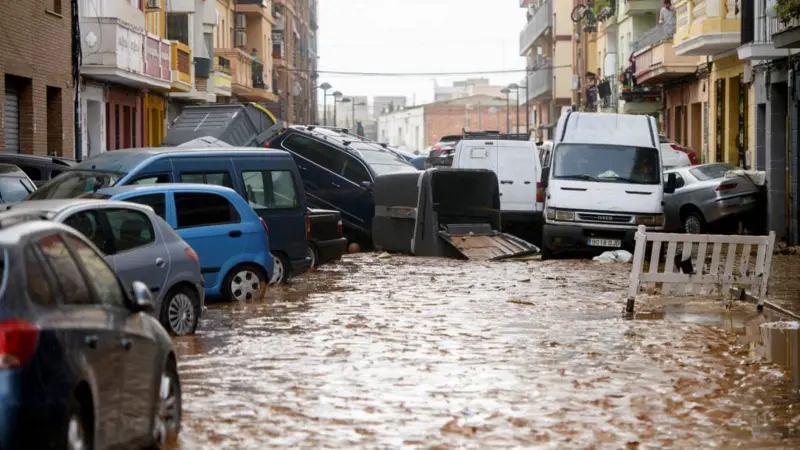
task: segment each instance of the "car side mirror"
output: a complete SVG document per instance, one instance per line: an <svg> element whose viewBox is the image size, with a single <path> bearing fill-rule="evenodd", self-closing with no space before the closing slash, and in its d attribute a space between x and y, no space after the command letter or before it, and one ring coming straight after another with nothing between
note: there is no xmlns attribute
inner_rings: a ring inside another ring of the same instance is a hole
<svg viewBox="0 0 800 450"><path fill-rule="evenodd" d="M667 194L672 194L675 192L676 188L677 179L675 173L669 173L667 176L667 180L664 187L664 193Z"/></svg>
<svg viewBox="0 0 800 450"><path fill-rule="evenodd" d="M360 181L360 186L368 190L371 190L373 185L374 184L370 181L362 181L361 183Z"/></svg>
<svg viewBox="0 0 800 450"><path fill-rule="evenodd" d="M545 143L542 141L538 141L534 144L537 146L541 146Z"/></svg>
<svg viewBox="0 0 800 450"><path fill-rule="evenodd" d="M137 312L151 312L154 308L154 304L151 292L147 285L144 283L139 281L135 281L132 283L133 299L134 307Z"/></svg>
<svg viewBox="0 0 800 450"><path fill-rule="evenodd" d="M547 188L549 184L550 168L551 167L545 167L542 169L541 178L542 187Z"/></svg>

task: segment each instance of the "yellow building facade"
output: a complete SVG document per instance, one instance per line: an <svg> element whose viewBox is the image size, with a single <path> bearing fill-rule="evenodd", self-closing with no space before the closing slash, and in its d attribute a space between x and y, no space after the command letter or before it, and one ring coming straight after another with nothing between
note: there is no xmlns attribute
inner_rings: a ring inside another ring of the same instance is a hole
<svg viewBox="0 0 800 450"><path fill-rule="evenodd" d="M165 136L166 124L166 108L167 104L164 94L152 91L145 93L143 105L143 146L150 147L160 146ZM159 9L145 11L145 28L149 34L166 40L166 11L163 2Z"/></svg>

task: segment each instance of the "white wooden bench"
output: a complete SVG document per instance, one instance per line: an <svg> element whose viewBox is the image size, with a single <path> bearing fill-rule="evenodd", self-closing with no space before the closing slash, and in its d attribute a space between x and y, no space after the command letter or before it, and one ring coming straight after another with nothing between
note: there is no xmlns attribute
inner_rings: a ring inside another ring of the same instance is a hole
<svg viewBox="0 0 800 450"><path fill-rule="evenodd" d="M688 295L709 295L716 291L720 294L728 294L733 287L748 290L758 301L758 309L762 311L766 295L776 234L772 232L767 236L671 234L667 233L647 232L645 226L640 226L637 231L627 303L627 312L632 313L634 309L635 299L643 283L662 283L661 294L681 296ZM666 257L661 271L662 248L666 243ZM645 269L646 251L650 245L649 266ZM757 252L753 261L752 255L754 248ZM706 257L710 247L710 260ZM727 247L723 255L723 246Z"/></svg>

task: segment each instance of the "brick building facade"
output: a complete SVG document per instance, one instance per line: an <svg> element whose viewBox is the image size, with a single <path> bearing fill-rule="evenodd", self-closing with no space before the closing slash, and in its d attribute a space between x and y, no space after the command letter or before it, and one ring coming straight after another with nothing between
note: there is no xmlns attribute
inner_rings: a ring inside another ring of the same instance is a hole
<svg viewBox="0 0 800 450"><path fill-rule="evenodd" d="M17 153L74 157L73 146L73 100L71 48L71 30L72 18L70 2L65 0L7 2L0 20L0 119L0 151Z"/></svg>

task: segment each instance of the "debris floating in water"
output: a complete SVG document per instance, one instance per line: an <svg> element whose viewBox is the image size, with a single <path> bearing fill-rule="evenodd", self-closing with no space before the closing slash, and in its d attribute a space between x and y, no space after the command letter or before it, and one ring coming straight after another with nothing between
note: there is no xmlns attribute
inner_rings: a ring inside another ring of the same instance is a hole
<svg viewBox="0 0 800 450"><path fill-rule="evenodd" d="M391 258L391 254L387 252L384 252L378 255L379 260L380 259L387 259Z"/></svg>

